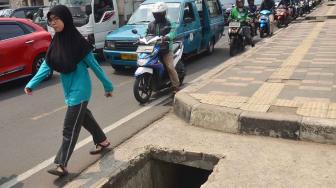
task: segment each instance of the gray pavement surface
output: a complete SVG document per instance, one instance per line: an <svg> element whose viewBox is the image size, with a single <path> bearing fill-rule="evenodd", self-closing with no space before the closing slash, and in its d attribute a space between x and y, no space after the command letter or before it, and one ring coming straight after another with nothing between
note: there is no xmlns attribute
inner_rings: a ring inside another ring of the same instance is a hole
<svg viewBox="0 0 336 188"><path fill-rule="evenodd" d="M175 105L175 112L192 125L233 133L251 134L285 138L297 140L307 140L324 143L336 143L336 100L335 96L336 90L336 58L335 54L336 42L336 34L335 30L336 20L332 19L317 22L301 20L284 29L275 36L261 42L253 49L229 61L208 73L202 80L186 88L176 96ZM322 13L325 7L323 4L310 14ZM330 10L323 13L328 15Z"/></svg>
<svg viewBox="0 0 336 188"><path fill-rule="evenodd" d="M168 161L191 166L206 168L206 163L199 163L200 159L206 160L209 155L218 157L219 161L213 170L207 181L200 187L205 188L216 188L233 187L266 188L289 187L298 188L335 187L336 177L336 166L334 159L336 152L335 146L305 142L298 142L287 140L283 140L266 137L233 135L191 126L171 113L137 134L133 137L107 154L98 162L92 165L73 181L66 186L66 188L91 188L100 187L117 176L117 174L136 165L138 160L148 153L148 150L161 151L166 153L162 158ZM191 158L187 156L189 152L193 153ZM141 187L141 181L138 181L138 187ZM147 177L145 173L143 177ZM135 174L139 172L132 172Z"/></svg>

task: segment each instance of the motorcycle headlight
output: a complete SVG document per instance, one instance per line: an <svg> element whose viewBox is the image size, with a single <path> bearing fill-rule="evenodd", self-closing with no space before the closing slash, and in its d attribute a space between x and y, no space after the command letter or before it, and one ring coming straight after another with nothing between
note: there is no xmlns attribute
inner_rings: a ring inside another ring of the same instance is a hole
<svg viewBox="0 0 336 188"><path fill-rule="evenodd" d="M143 66L147 63L148 59L147 58L145 59L138 59L137 62L138 66Z"/></svg>
<svg viewBox="0 0 336 188"><path fill-rule="evenodd" d="M107 49L111 49L111 50L115 49L115 42L114 41L106 40L105 43L105 48Z"/></svg>

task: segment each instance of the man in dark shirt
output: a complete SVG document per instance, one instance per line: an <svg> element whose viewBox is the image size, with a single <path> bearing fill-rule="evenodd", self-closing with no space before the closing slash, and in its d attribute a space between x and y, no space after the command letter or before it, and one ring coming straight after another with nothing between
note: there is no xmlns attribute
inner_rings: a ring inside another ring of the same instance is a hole
<svg viewBox="0 0 336 188"><path fill-rule="evenodd" d="M270 27L270 31L271 35L273 34L274 26L274 14L275 4L274 0L263 0L262 4L261 5L260 10L268 10L272 13L269 15Z"/></svg>

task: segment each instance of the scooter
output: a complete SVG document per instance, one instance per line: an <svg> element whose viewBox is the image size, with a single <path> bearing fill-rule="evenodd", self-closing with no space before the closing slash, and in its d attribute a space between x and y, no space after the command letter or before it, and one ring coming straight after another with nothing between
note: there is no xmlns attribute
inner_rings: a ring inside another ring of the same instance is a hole
<svg viewBox="0 0 336 188"><path fill-rule="evenodd" d="M270 24L269 15L272 13L268 10L261 10L260 13L259 23L260 23L259 29L260 37L262 38L266 35L264 34L270 35Z"/></svg>
<svg viewBox="0 0 336 188"><path fill-rule="evenodd" d="M277 21L277 27L279 28L283 26L288 26L289 18L287 17L289 17L287 9L284 5L280 5L276 10L275 18Z"/></svg>
<svg viewBox="0 0 336 188"><path fill-rule="evenodd" d="M248 44L248 41L246 37L247 35L251 37L251 41L252 40L251 31L251 27L246 24L247 23L243 23L236 21L231 21L229 24L229 30L228 32L230 44L230 52L229 50L230 56L234 56L237 53L244 50L245 49L245 45ZM251 44L252 46L254 45L252 44Z"/></svg>
<svg viewBox="0 0 336 188"><path fill-rule="evenodd" d="M157 92L164 89L169 88L171 84L166 68L159 56L159 54L161 49L165 44L168 48L168 42L162 42L163 36L149 36L145 37L140 37L137 43L138 47L136 52L137 54L137 63L138 67L135 73L135 80L133 88L133 92L135 97L138 102L142 104L148 102L151 96L153 91ZM186 74L185 67L182 61L183 47L183 42L174 42L173 47L174 66L177 72L179 79L181 86ZM137 35L138 31L134 29L132 32Z"/></svg>

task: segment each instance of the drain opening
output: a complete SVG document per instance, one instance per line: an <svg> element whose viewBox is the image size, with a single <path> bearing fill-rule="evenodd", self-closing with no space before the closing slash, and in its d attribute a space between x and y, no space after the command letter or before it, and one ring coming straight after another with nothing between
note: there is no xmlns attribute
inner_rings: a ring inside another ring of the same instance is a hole
<svg viewBox="0 0 336 188"><path fill-rule="evenodd" d="M105 188L199 188L206 182L214 167L218 162L221 157L199 153L195 153L182 151L174 151L152 150L140 156L136 159L130 162L129 166L113 177L102 187Z"/></svg>

